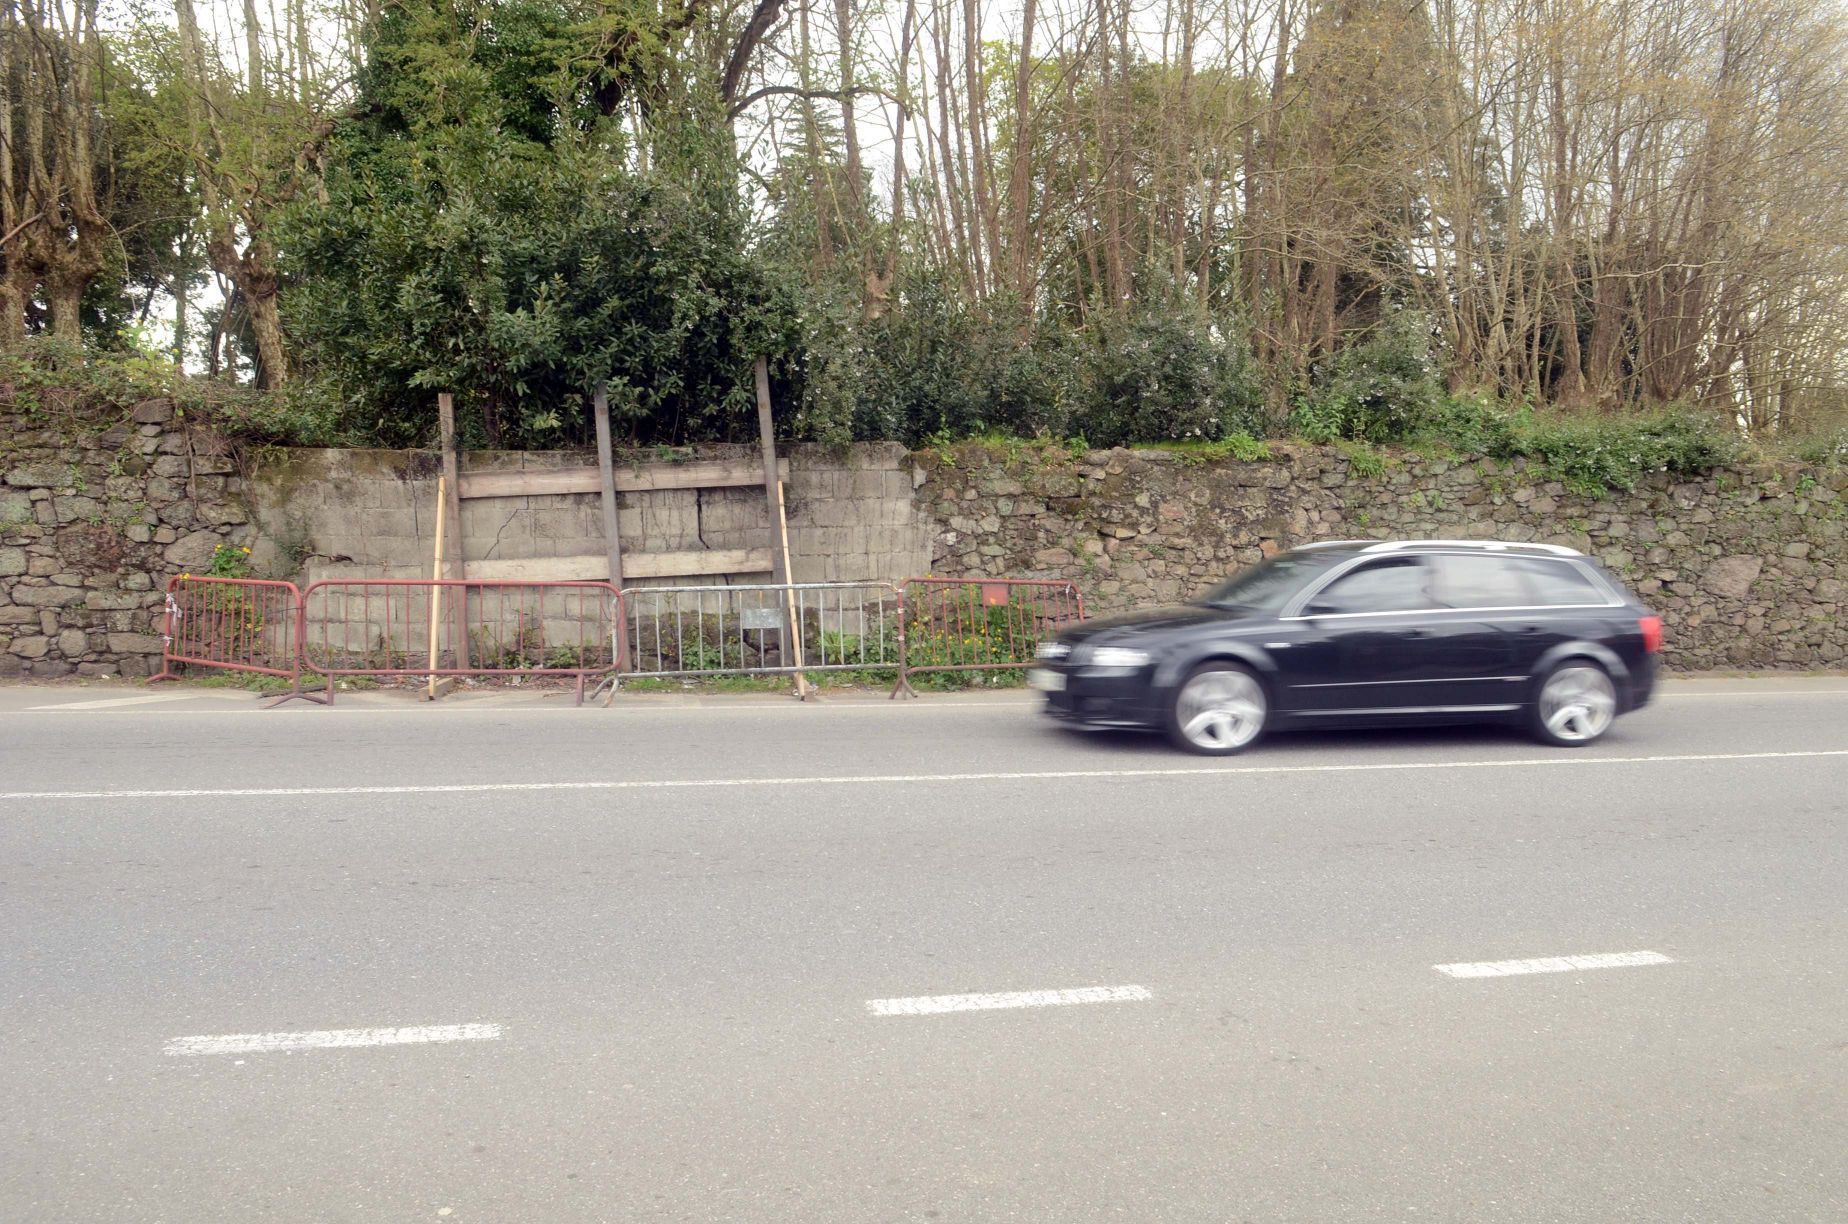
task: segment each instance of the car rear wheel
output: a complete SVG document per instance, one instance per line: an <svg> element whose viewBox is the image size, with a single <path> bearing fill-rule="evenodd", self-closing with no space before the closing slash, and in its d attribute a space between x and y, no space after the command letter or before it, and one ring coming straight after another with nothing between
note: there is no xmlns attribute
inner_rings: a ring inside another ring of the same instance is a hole
<svg viewBox="0 0 1848 1224"><path fill-rule="evenodd" d="M1191 673L1175 694L1169 720L1169 738L1179 747L1198 754L1222 756L1239 753L1257 742L1265 731L1269 715L1267 694L1258 678L1240 665L1209 663Z"/></svg>
<svg viewBox="0 0 1848 1224"><path fill-rule="evenodd" d="M1587 745L1598 740L1609 730L1617 711L1616 689L1611 677L1601 666L1587 659L1566 660L1551 671L1542 684L1532 713L1532 731L1541 742L1557 746L1573 747Z"/></svg>

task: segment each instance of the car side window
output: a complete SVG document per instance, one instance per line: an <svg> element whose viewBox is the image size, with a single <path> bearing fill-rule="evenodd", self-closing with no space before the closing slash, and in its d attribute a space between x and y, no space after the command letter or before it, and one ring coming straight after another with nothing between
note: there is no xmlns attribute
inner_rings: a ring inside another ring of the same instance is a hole
<svg viewBox="0 0 1848 1224"><path fill-rule="evenodd" d="M1312 597L1305 611L1313 615L1331 615L1426 610L1434 607L1429 592L1429 572L1417 557L1402 557L1374 562L1342 575Z"/></svg>
<svg viewBox="0 0 1848 1224"><path fill-rule="evenodd" d="M1516 564L1517 558L1497 555L1440 554L1431 558L1436 574L1434 593L1440 606L1455 609L1515 608L1532 606L1534 602L1530 585Z"/></svg>
<svg viewBox="0 0 1848 1224"><path fill-rule="evenodd" d="M1531 603L1542 606L1599 605L1610 603L1610 596L1596 585L1581 567L1568 562L1536 558L1515 558L1516 563L1526 577Z"/></svg>

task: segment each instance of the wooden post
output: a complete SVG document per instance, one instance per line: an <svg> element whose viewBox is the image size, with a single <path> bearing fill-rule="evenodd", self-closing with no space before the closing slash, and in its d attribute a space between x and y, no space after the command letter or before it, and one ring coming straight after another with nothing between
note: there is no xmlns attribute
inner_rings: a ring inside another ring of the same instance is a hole
<svg viewBox="0 0 1848 1224"><path fill-rule="evenodd" d="M444 392L438 395L443 471L440 483L450 525L449 537L444 552L444 577L457 580L465 577L465 548L460 506L459 452L452 393ZM469 667L467 589L457 589L459 596L451 606L455 626L454 638L455 666L461 670ZM436 588L435 594L446 599L448 591L455 588Z"/></svg>
<svg viewBox="0 0 1848 1224"><path fill-rule="evenodd" d="M621 590L623 581L617 501L613 470L612 441L606 385L599 383L593 400L598 449L599 472L609 568L609 582Z"/></svg>
<svg viewBox="0 0 1848 1224"><path fill-rule="evenodd" d="M428 662L431 672L428 678L427 699L434 701L439 696L436 670L439 665L439 627L441 622L442 588L434 587L430 590L428 616ZM432 570L432 579L440 579L443 575L446 518L447 514L447 476L439 476Z"/></svg>
<svg viewBox="0 0 1848 1224"><path fill-rule="evenodd" d="M772 558L773 582L783 584L791 582L785 513L774 433L766 358L760 355L755 364L755 383L761 446L763 455L769 541ZM785 643L791 650L795 673L797 694L805 701L810 689L802 670L801 627L793 592L785 596Z"/></svg>
<svg viewBox="0 0 1848 1224"><path fill-rule="evenodd" d="M624 582L621 553L618 510L613 468L612 443L606 383L599 382L593 400L598 450L598 462L610 584L620 591ZM615 660L616 671L626 670L626 649L623 657Z"/></svg>

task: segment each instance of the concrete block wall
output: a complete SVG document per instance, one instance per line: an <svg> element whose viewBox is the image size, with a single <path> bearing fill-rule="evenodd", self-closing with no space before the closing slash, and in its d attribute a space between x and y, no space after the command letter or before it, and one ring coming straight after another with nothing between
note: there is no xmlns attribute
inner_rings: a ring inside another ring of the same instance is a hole
<svg viewBox="0 0 1848 1224"><path fill-rule="evenodd" d="M271 456L251 477L251 502L260 533L254 557L260 570L305 582L342 577L428 577L433 559L438 463L426 452L298 449ZM805 445L791 448L785 493L792 572L794 581L888 581L927 571L935 530L916 492L924 476L907 451L898 445L866 444L839 453ZM625 554L763 548L769 543L766 499L758 487L619 493L618 525ZM595 495L542 495L472 500L462 502L461 525L468 560L499 560L600 555L605 551L602 512ZM464 456L464 471L544 470L591 464L592 456L563 452L478 452ZM769 581L769 574L737 574L678 579L640 579L632 585L743 584ZM692 457L753 460L759 453L751 448L712 448Z"/></svg>

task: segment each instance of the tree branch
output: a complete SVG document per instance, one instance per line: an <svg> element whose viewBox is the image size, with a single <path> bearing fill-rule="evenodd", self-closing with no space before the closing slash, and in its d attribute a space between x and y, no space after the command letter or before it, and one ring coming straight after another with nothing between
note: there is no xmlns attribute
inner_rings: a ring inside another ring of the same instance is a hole
<svg viewBox="0 0 1848 1224"><path fill-rule="evenodd" d="M767 86L756 90L730 105L727 113L734 119L757 102L770 96L791 96L810 100L821 99L838 101L844 103L859 95L874 95L891 102L909 115L908 109L902 100L885 90L872 86L856 86L843 90L819 89L804 89L793 86Z"/></svg>
<svg viewBox="0 0 1848 1224"><path fill-rule="evenodd" d="M784 0L758 0L727 62L721 84L721 96L733 115L737 110L732 105L743 77L758 44L778 19Z"/></svg>

